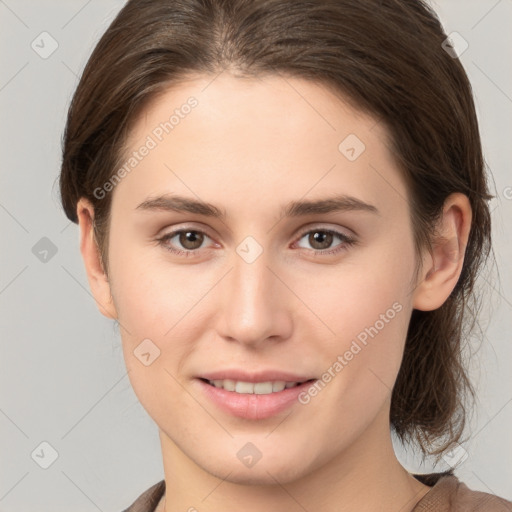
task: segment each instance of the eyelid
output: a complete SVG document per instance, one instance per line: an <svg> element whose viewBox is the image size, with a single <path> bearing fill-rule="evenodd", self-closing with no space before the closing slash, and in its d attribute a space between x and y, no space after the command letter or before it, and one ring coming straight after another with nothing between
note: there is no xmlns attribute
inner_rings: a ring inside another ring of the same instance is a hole
<svg viewBox="0 0 512 512"><path fill-rule="evenodd" d="M348 229L349 228L344 228L340 226L331 227L321 223L317 224L309 225L301 229L298 236L299 238L310 232L315 230L322 231L339 233L339 234L351 239L356 237L356 235L353 231Z"/></svg>
<svg viewBox="0 0 512 512"><path fill-rule="evenodd" d="M187 231L193 231L207 235L212 241L214 238L211 234L209 228L203 225L198 226L184 223L183 225L177 224L179 225L174 225L166 232L167 227L159 231L155 238L160 238L164 237L168 235L175 235L180 232Z"/></svg>

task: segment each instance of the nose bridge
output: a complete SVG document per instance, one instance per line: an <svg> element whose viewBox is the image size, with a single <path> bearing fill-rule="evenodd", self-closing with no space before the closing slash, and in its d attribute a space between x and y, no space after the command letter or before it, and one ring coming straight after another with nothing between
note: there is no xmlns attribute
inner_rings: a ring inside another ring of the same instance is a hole
<svg viewBox="0 0 512 512"><path fill-rule="evenodd" d="M240 244L233 258L233 270L230 272L226 284L225 296L221 313L224 319L224 336L248 344L253 344L266 339L271 336L287 336L287 330L290 326L290 319L286 310L286 301L282 300L283 286L269 268L272 264L266 252L260 251L257 255L257 248L251 240Z"/></svg>

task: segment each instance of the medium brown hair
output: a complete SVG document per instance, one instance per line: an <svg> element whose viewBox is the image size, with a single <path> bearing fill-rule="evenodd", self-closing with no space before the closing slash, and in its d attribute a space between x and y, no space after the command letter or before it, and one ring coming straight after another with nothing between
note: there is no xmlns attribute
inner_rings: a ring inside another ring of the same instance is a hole
<svg viewBox="0 0 512 512"><path fill-rule="evenodd" d="M159 94L190 76L213 76L227 69L238 77L251 78L269 74L297 77L322 84L383 124L390 134L391 150L406 182L417 258L425 247L431 250L445 199L455 191L468 196L472 210L472 223L461 275L452 293L441 307L433 311L412 311L402 363L392 394L390 424L402 441L417 441L423 453L440 454L461 437L466 421L466 398L475 396L463 362L463 346L475 324L468 322L478 301L474 289L475 280L492 247L488 191L480 138L470 83L461 63L441 47L447 36L433 10L420 0L129 0L121 10L95 48L87 64L70 105L64 137L60 187L62 202L67 218L77 223L77 200L85 196L95 208L94 230L105 270L108 276L108 240L111 193L98 200L93 191L108 181L123 161L124 144L139 113Z"/></svg>

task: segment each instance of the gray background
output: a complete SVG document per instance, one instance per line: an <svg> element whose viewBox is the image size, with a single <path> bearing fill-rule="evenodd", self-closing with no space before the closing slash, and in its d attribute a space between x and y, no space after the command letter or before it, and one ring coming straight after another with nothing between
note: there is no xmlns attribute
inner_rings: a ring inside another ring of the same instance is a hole
<svg viewBox="0 0 512 512"><path fill-rule="evenodd" d="M0 227L2 233L0 271L1 352L0 359L0 512L53 511L120 511L148 487L164 477L157 428L136 399L127 377L117 327L100 314L90 293L78 245L78 227L67 220L59 204L57 180L60 162L60 146L67 108L78 79L92 48L122 5L120 0L78 0L56 1L0 0L0 142L1 146ZM472 377L478 387L479 401L471 426L472 438L461 447L469 454L455 472L469 487L512 498L512 374L512 346L510 339L512 304L511 254L512 176L510 169L510 123L512 115L511 36L512 0L439 0L434 4L448 33L456 30L470 45L460 57L474 86L486 158L495 179L490 185L497 198L492 201L495 245L500 278L490 268L480 279L485 306L479 318L485 333L481 350L471 358ZM433 468L427 464L420 466L397 445L397 454L410 471L427 472ZM54 53L43 59L30 45L46 38L41 52L51 49L52 40L39 34L46 30L59 45ZM39 465L51 462L51 449L40 443L48 442L59 456L46 470ZM442 461L435 471L448 469L448 461Z"/></svg>

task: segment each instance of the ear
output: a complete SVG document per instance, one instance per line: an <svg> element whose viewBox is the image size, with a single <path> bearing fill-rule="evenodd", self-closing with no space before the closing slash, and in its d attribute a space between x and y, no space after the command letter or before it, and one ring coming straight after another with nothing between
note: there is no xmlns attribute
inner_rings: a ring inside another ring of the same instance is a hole
<svg viewBox="0 0 512 512"><path fill-rule="evenodd" d="M117 319L117 312L113 300L109 281L106 274L103 269L100 252L94 234L93 224L94 214L94 208L90 202L86 198L81 198L77 204L77 213L80 230L80 249L83 259L91 291L101 313L108 318Z"/></svg>
<svg viewBox="0 0 512 512"><path fill-rule="evenodd" d="M438 309L447 299L455 287L460 276L463 267L465 251L468 241L472 218L472 210L468 197L460 193L453 193L447 198L443 207L443 214L437 227L438 236L433 242L433 254L428 253L424 255L422 271L419 278L420 280L414 291L413 308L425 311Z"/></svg>

